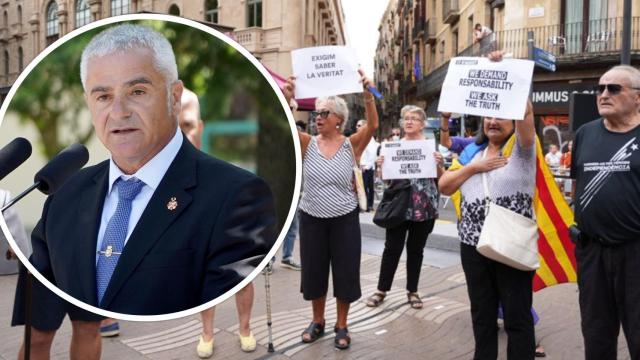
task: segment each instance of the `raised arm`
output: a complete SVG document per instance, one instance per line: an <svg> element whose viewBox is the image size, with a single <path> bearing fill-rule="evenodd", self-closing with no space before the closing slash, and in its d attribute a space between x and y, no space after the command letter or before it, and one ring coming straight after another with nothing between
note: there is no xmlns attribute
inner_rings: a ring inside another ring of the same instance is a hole
<svg viewBox="0 0 640 360"><path fill-rule="evenodd" d="M295 81L295 76L290 76L287 80L285 84L282 89L288 104L290 104L294 97ZM311 137L307 132L303 132L298 129L298 134L301 146L301 154L303 158L311 139Z"/></svg>
<svg viewBox="0 0 640 360"><path fill-rule="evenodd" d="M365 108L365 114L366 124L358 131L354 134L350 136L350 140L353 146L356 157L360 157L379 125L379 120L374 98L373 94L368 90L369 86L374 86L371 80L367 78L362 70L358 70L363 79L361 79L364 89L363 93Z"/></svg>
<svg viewBox="0 0 640 360"><path fill-rule="evenodd" d="M531 148L535 143L535 130L534 121L533 106L530 100L528 100L525 115L523 121L516 121L516 133L520 146L527 149Z"/></svg>
<svg viewBox="0 0 640 360"><path fill-rule="evenodd" d="M516 133L520 146L524 148L529 148L533 146L535 142L535 130L534 123L533 106L530 100L528 99L524 119L521 121L516 121ZM499 50L489 53L488 58L492 61L502 61L504 52Z"/></svg>
<svg viewBox="0 0 640 360"><path fill-rule="evenodd" d="M440 140L440 144L448 149L450 149L453 143L450 137L449 128L449 120L451 116L451 113L441 113L441 117Z"/></svg>

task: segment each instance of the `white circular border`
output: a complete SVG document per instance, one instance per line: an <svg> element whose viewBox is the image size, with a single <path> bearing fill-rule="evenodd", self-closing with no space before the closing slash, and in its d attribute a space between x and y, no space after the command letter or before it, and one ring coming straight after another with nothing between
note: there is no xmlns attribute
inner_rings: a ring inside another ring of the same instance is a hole
<svg viewBox="0 0 640 360"><path fill-rule="evenodd" d="M193 20L175 16L162 14L129 14L104 19L93 22L70 32L46 48L34 58L22 72L12 86L0 110L0 127L4 118L9 105L18 88L30 72L50 53L66 42L87 31L109 24L137 20L156 20L177 23L199 29L213 36L231 46L240 53L257 68L273 89L285 111L289 123L294 144L296 166L294 191L291 206L286 220L274 245L265 258L251 274L229 291L213 300L190 309L172 313L157 315L135 315L112 312L90 305L78 300L56 287L37 271L21 251L8 229L3 214L0 214L0 226L10 245L21 261L34 276L49 289L65 300L83 309L106 317L132 321L161 321L175 319L195 314L214 306L226 300L243 288L257 276L275 254L281 245L292 222L296 212L301 183L301 148L293 115L283 94L275 81L262 64L245 48L227 36L212 28Z"/></svg>

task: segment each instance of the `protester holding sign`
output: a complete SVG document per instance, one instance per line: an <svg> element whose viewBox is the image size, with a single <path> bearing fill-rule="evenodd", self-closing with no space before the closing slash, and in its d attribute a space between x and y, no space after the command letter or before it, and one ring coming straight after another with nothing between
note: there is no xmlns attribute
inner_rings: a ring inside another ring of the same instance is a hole
<svg viewBox="0 0 640 360"><path fill-rule="evenodd" d="M349 349L351 338L346 326L350 303L361 298L360 279L361 235L360 230L358 204L353 184L355 159L363 153L379 123L374 97L368 89L373 84L360 70L361 81L364 86L364 98L366 123L353 135L345 137L342 133L349 114L345 100L337 96L320 97L316 101L316 110L313 114L319 134L313 137L303 132L298 131L303 157L303 193L299 205L299 222L301 267L301 289L304 299L312 301L313 320L302 334L302 342L312 343L325 333L325 306L330 266L333 274L334 295L337 299L337 319L334 329L335 333L334 346L339 349ZM283 90L288 101L292 98L295 90L295 78L290 76Z"/></svg>
<svg viewBox="0 0 640 360"><path fill-rule="evenodd" d="M467 165L457 170L449 170L440 178L439 187L442 194L451 195L460 188L462 194L461 217L458 226L461 242L461 258L469 294L475 342L475 359L496 359L498 352L496 316L499 302L503 305L505 329L508 335L507 359L533 359L535 351L534 323L531 311L533 271L521 271L485 257L477 252L476 248L485 220L485 209L487 202L483 184L483 172L486 176L491 202L506 207L519 214L529 218L533 217L532 201L535 187L536 165L535 135L532 104L529 100L522 121L514 121L484 116L476 142L475 151ZM515 142L510 158L503 156L503 148L510 140ZM503 52L498 51L488 55L492 61L501 61Z"/></svg>
<svg viewBox="0 0 640 360"><path fill-rule="evenodd" d="M385 246L382 257L377 291L367 300L367 306L375 307L382 303L391 287L393 280L406 240L407 256L406 264L407 268L407 282L406 286L408 302L413 309L421 309L424 305L417 291L423 257L423 251L428 235L432 232L438 213L439 196L436 179L423 176L417 178L397 180L392 180L390 186L398 186L397 182L410 182L410 195L406 210L405 221L394 227L386 229ZM425 140L423 130L425 126L426 114L421 108L411 105L407 105L401 111L404 115L401 122L405 135L400 142L411 142ZM437 177L441 176L444 172L444 162L441 154L431 150L437 164ZM377 163L382 166L385 156L380 156Z"/></svg>

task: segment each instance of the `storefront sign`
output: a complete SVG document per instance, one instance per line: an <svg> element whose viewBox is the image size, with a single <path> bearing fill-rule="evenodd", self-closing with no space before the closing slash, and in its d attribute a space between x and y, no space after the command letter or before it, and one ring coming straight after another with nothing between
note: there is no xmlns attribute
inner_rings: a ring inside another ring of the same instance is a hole
<svg viewBox="0 0 640 360"><path fill-rule="evenodd" d="M539 114L569 114L570 93L578 93L595 94L594 86L598 83L594 80L594 82L569 84L570 83L556 83L550 84L534 83L533 87L532 100L534 107L534 113Z"/></svg>

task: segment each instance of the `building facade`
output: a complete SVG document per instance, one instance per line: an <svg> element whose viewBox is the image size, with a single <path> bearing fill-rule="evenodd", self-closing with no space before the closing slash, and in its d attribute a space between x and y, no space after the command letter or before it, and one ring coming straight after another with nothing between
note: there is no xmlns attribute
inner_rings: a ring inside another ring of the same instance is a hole
<svg viewBox="0 0 640 360"><path fill-rule="evenodd" d="M425 108L429 117L438 117L437 106L441 87L451 58L457 56L479 56L497 48L511 54L515 58L529 58L527 36L533 32L534 46L556 55L556 70L552 72L536 66L534 73L533 95L534 111L547 142L566 144L568 136L570 94L574 92L593 92L593 86L607 69L621 61L623 0L392 0L382 20L376 58L376 80L388 95L383 106L383 118L396 118L402 104L415 104ZM640 64L640 7L634 5L632 15L631 62L635 65ZM491 29L493 33L476 44L473 40L473 27L478 23Z"/></svg>
<svg viewBox="0 0 640 360"><path fill-rule="evenodd" d="M250 51L266 66L277 73L287 75L291 73L290 51L297 48L324 45L345 45L344 16L340 0L125 0L0 0L0 53L2 64L0 68L0 95L3 101L11 86L28 63L47 46L69 32L90 22L111 16L140 12L165 13L219 25L233 29L235 39Z"/></svg>

